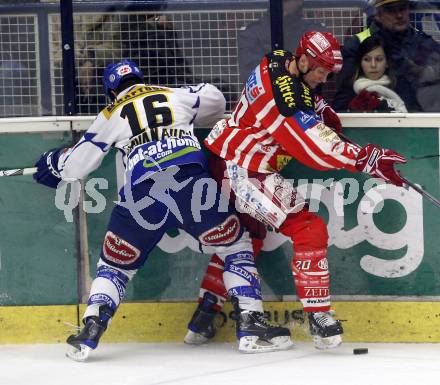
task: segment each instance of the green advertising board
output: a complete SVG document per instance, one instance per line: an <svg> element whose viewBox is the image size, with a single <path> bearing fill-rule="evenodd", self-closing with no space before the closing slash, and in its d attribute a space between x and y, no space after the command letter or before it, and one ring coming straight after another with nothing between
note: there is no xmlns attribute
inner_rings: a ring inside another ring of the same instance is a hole
<svg viewBox="0 0 440 385"><path fill-rule="evenodd" d="M321 203L311 201L312 209L316 208L329 225L330 243L328 260L330 265L332 295L365 298L371 296L436 296L440 294L440 242L438 231L440 223L438 210L414 191L378 183L363 175L343 171L331 172L317 172L292 161L283 172L283 176L299 186L299 190L320 199ZM195 298L210 257L197 252L197 242L180 229L166 235L152 253L144 268L140 270L128 289L127 300L186 300ZM379 143L385 147L394 149L408 158L408 164L399 167L407 178L421 185L435 196L439 196L439 158L411 159L431 154L437 154L439 149L438 130L426 128L372 128L368 129L351 129L346 132L355 141L362 144ZM263 293L273 298L295 294L290 267L292 255L292 244L287 238L272 231L266 240L261 254L257 261L263 281ZM107 215L88 215L89 241L92 277L105 231ZM107 163L104 169L94 176L108 178L113 171L112 164ZM106 198L114 199L114 187L109 187Z"/></svg>
<svg viewBox="0 0 440 385"><path fill-rule="evenodd" d="M438 234L440 211L414 191L376 183L364 175L343 172L317 172L292 161L283 172L283 176L297 185L299 190L312 196L310 204L327 222L330 236L329 257L332 295L342 298L360 299L381 296L406 297L428 297L440 295L440 238ZM65 219L68 211L63 211L55 204L55 192L34 183L30 176L0 179L0 305L21 305L72 304L84 299L77 295L77 248L74 223ZM145 265L128 285L126 301L190 301L195 299L210 256L198 253L197 242L180 229L167 234L153 251ZM407 157L409 164L399 167L407 178L439 197L439 159L435 157L415 159L429 154L439 154L438 130L430 128L390 128L348 129L347 134L360 144L377 143L397 151ZM94 275L106 227L117 193L113 152L104 161L100 169L91 174L85 184L86 190L83 205L87 212L88 270L78 279L89 284ZM295 294L290 268L292 245L288 239L275 232L270 232L257 262L263 281L263 293L269 298L275 299ZM68 135L55 137L39 134L0 135L0 158L3 168L31 165L42 151L67 144L71 140ZM208 131L200 131L203 137Z"/></svg>
<svg viewBox="0 0 440 385"><path fill-rule="evenodd" d="M0 305L26 305L73 304L77 303L77 256L74 224L67 222L62 212L55 205L55 191L34 182L31 175L18 177L0 177ZM2 169L10 169L24 167L31 167L43 152L51 148L66 146L71 144L71 135L62 133L9 135L5 134L0 135L0 164Z"/></svg>

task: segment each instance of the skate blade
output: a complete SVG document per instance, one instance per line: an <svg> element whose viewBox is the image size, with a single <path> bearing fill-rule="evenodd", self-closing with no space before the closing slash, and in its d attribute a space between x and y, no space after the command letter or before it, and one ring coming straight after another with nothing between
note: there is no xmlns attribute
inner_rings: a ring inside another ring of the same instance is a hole
<svg viewBox="0 0 440 385"><path fill-rule="evenodd" d="M342 340L341 335L337 335L333 336L324 338L318 336L314 336L313 341L314 339L314 344L316 349L321 350L332 349L337 347L342 344Z"/></svg>
<svg viewBox="0 0 440 385"><path fill-rule="evenodd" d="M293 347L293 343L289 336L285 336L275 337L268 341L262 340L255 336L245 336L240 338L239 343L239 351L246 354L261 353L272 352L276 351L287 350Z"/></svg>
<svg viewBox="0 0 440 385"><path fill-rule="evenodd" d="M196 333L190 330L189 329L184 339L184 343L189 344L196 345L200 345L206 343L209 339L206 337L198 333Z"/></svg>
<svg viewBox="0 0 440 385"><path fill-rule="evenodd" d="M77 348L71 345L68 345L68 348L66 352L66 357L78 362L85 362L88 358L91 350L93 350L88 346L84 345L80 344L81 349L77 349Z"/></svg>

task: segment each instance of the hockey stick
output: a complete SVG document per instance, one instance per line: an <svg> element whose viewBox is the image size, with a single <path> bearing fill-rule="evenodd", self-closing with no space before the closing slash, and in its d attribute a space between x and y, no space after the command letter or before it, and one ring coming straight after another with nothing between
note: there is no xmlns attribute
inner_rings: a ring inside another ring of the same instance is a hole
<svg viewBox="0 0 440 385"><path fill-rule="evenodd" d="M406 184L412 188L420 194L426 197L431 203L440 208L440 201L434 197L426 191L412 182L401 176L400 176Z"/></svg>
<svg viewBox="0 0 440 385"><path fill-rule="evenodd" d="M415 160L419 160L424 159L440 157L440 154L432 154L432 155L416 156L411 156L411 159Z"/></svg>
<svg viewBox="0 0 440 385"><path fill-rule="evenodd" d="M417 192L426 198L434 205L440 208L440 201L425 190L414 183L405 178L401 175L400 176L406 185L412 188ZM359 147L361 147L361 146L354 142L344 134L340 133L338 133L338 137L339 136L346 141L351 143Z"/></svg>
<svg viewBox="0 0 440 385"><path fill-rule="evenodd" d="M6 170L0 170L0 177L7 176L12 176L31 175L33 174L38 171L36 167L31 167L29 168L12 169Z"/></svg>

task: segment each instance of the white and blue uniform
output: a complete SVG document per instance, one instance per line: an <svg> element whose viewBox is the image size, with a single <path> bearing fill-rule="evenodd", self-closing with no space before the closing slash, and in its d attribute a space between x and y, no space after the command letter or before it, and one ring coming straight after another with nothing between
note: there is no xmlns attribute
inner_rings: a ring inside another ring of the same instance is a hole
<svg viewBox="0 0 440 385"><path fill-rule="evenodd" d="M97 276L93 282L84 318L99 314L99 307L107 305L111 315L115 312L125 293L126 284L145 262L149 254L169 228L181 228L198 240L202 251L204 246L212 246L225 263L224 280L229 293L239 299L241 308L256 311L262 311L261 290L258 274L254 262L251 243L247 232L243 232L238 218L226 199L222 199L218 185L208 174L205 155L199 142L194 133L194 124L200 125L215 121L223 116L225 108L225 100L221 92L212 85L203 83L193 87L170 88L140 84L133 85L119 94L115 102L101 111L91 126L76 145L60 154L57 165L60 177L67 181L82 179L97 168L113 146L122 153L125 167L124 185L120 191L120 200L113 210L108 226L98 264Z"/></svg>

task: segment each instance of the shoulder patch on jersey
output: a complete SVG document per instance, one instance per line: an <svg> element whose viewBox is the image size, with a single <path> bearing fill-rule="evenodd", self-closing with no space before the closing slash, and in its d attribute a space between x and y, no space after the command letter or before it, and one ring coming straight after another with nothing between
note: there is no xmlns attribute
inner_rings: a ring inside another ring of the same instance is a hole
<svg viewBox="0 0 440 385"><path fill-rule="evenodd" d="M161 93L172 93L171 89L163 87L151 86L146 85L144 86L137 86L131 90L120 99L104 108L103 113L108 120L112 114L115 110L121 106L138 98L146 94Z"/></svg>

